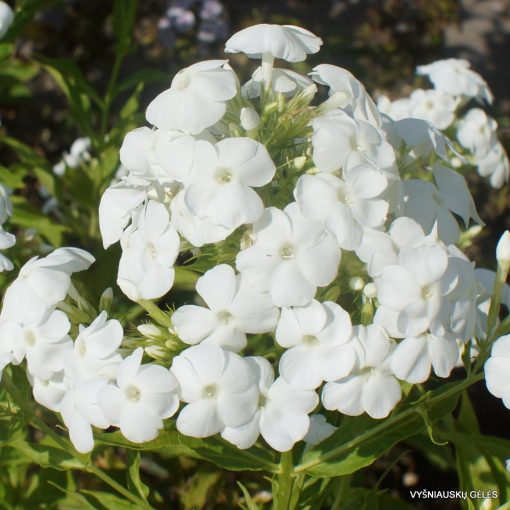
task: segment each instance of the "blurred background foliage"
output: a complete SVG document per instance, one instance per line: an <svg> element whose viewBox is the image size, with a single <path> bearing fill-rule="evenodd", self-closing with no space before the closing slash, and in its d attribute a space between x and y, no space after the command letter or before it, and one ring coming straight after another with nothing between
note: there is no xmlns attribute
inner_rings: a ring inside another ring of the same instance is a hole
<svg viewBox="0 0 510 510"><path fill-rule="evenodd" d="M151 98L168 86L176 71L201 59L224 58L223 43L233 32L259 22L298 24L323 37L323 49L297 68L304 72L325 61L351 70L375 96L383 92L394 98L406 95L416 86L430 87L423 79L413 75L416 65L447 57L467 58L488 81L497 98L490 113L498 120L502 142L510 146L510 69L507 64L510 44L510 3L502 0L142 0L135 11L130 0L19 0L16 22L0 45L0 181L14 190L13 200L15 207L10 230L20 235L12 257L17 268L36 252L60 245L79 245L99 255L103 250L97 224L97 206L101 194L119 168L118 149L126 132L144 123L143 111ZM72 478L69 471L39 470L37 466L65 467L66 458L42 459L37 444L39 431L27 425L42 412L35 406L20 411L6 396L0 411L0 441L15 438L17 449L3 447L0 454L0 509L30 509L133 508L125 502L109 499L103 483L80 470ZM493 455L476 453L477 444L463 454L479 459L477 471L455 474L456 460L452 447L424 447L426 434L393 449L370 467L356 474L350 504L342 508L459 508L455 500L410 504L409 489L452 489L472 486L501 469ZM231 509L243 502L243 484L261 505L270 498L258 475L229 473L197 460L177 456L166 459L145 453L140 459L119 448L104 447L99 449L95 464L108 470L118 482L137 486L143 482L131 478L129 467L139 462L143 480L153 488L152 504L157 508L196 509ZM501 231L510 226L508 186L493 191L475 174L468 176L479 210L487 226L468 252L481 266L492 267L494 247ZM479 426L469 401L465 400L456 420L459 431L480 426L481 432L508 437L508 412L479 385L470 393L480 422ZM118 253L111 247L85 277L94 303L107 285L114 286ZM58 178L52 170L78 137L91 138L90 157ZM240 54L230 57L241 80L247 80L254 65ZM334 479L324 507L329 509L343 489ZM28 394L29 389L19 376L17 389ZM50 196L57 196L58 208L47 202ZM16 271L1 278L13 279ZM93 275L109 275L108 281ZM375 486L379 492L367 491Z"/></svg>

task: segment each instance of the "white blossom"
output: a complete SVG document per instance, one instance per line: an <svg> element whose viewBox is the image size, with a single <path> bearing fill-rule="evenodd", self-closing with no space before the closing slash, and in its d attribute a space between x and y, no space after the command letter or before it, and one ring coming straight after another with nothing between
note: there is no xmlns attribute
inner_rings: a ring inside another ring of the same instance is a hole
<svg viewBox="0 0 510 510"><path fill-rule="evenodd" d="M336 410L351 416L356 416L365 412L370 416L377 419L386 418L401 398L401 389L400 385L391 372L390 366L391 360L391 353L394 346L382 328L375 325L368 326L355 326L353 333L353 341L357 345L358 357L358 363L354 370L348 375L333 382L329 382L323 387L322 400L325 408L329 410Z"/></svg>
<svg viewBox="0 0 510 510"><path fill-rule="evenodd" d="M171 131L176 130L195 135L212 126L222 119L226 111L226 102L234 97L237 92L237 81L234 72L226 66L226 60L210 60L197 63L178 72L172 81L171 87L157 96L149 105L146 112L147 121L160 129Z"/></svg>
<svg viewBox="0 0 510 510"><path fill-rule="evenodd" d="M275 381L272 367L266 359L259 357L250 357L245 359L251 366L257 381L259 393L258 408L252 420L241 428L226 427L222 432L222 437L240 448L248 448L254 444L260 434L272 448L281 452L290 450L296 442L303 439L310 427L310 419L308 415L317 405L319 400L315 391L299 389L289 384L280 377Z"/></svg>
<svg viewBox="0 0 510 510"><path fill-rule="evenodd" d="M483 177L489 177L491 186L495 188L501 188L504 184L509 182L510 174L510 163L504 148L500 142L496 140L485 155L477 160L478 166L478 173Z"/></svg>
<svg viewBox="0 0 510 510"><path fill-rule="evenodd" d="M455 119L455 112L458 106L458 100L449 94L439 90L429 89L430 90L416 89L410 95L410 117L422 119L428 121L437 128L443 130L452 124Z"/></svg>
<svg viewBox="0 0 510 510"><path fill-rule="evenodd" d="M337 304L332 302L320 303L314 299L310 304L303 307L286 308L282 309L275 336L277 343L287 349L280 358L279 369L281 375L287 382L296 387L309 390L317 388L324 381L330 381L338 379L348 374L355 365L356 358L354 350L348 344L352 330L349 314Z"/></svg>
<svg viewBox="0 0 510 510"><path fill-rule="evenodd" d="M300 91L305 89L313 84L312 80L294 71L287 69L276 68L272 70L272 77L271 86L273 91L280 93L288 97L293 96ZM246 82L241 88L242 95L248 99L252 99L260 96L263 85L262 67L258 67L252 75L251 79Z"/></svg>
<svg viewBox="0 0 510 510"><path fill-rule="evenodd" d="M485 364L484 370L487 388L494 396L502 399L505 406L510 410L510 380L509 376L510 356L510 335L506 335L501 337L493 344L490 357Z"/></svg>
<svg viewBox="0 0 510 510"><path fill-rule="evenodd" d="M307 304L312 300L317 288L325 286L332 282L337 273L340 260L340 252L334 240L323 229L319 223L308 220L301 214L297 203L291 203L282 211L273 207L267 208L261 217L253 226L254 241L252 246L242 251L237 255L236 264L238 270L257 291L269 292L275 306L298 306Z"/></svg>
<svg viewBox="0 0 510 510"><path fill-rule="evenodd" d="M177 419L177 430L183 434L194 437L206 437L221 432L226 427L239 428L251 421L257 409L258 393L255 376L251 367L243 358L216 345L201 344L187 349L173 359L171 370L178 380L180 388L180 400L188 404L181 410Z"/></svg>
<svg viewBox="0 0 510 510"><path fill-rule="evenodd" d="M479 108L472 108L467 113L459 122L457 128L457 138L461 145L472 152L478 160L487 154L490 149L496 142L496 135L497 125L496 121L488 116L485 111Z"/></svg>
<svg viewBox="0 0 510 510"><path fill-rule="evenodd" d="M196 286L197 292L205 302L208 308L194 305L185 305L177 309L172 316L172 324L177 334L185 343L194 344L201 342L216 344L235 352L244 348L247 342L245 333L262 333L274 330L277 321L278 311L272 304L269 294L258 293L251 289L240 275L236 276L233 269L229 265L221 264L207 271L197 282Z"/></svg>
<svg viewBox="0 0 510 510"><path fill-rule="evenodd" d="M120 365L117 374L116 385L110 384L100 390L98 400L100 407L111 424L120 427L120 431L128 440L138 443L144 442L154 439L163 427L163 419L173 416L179 407L178 390L178 384L175 376L164 367L154 364L142 364L143 349L139 347L129 356L124 359Z"/></svg>
<svg viewBox="0 0 510 510"><path fill-rule="evenodd" d="M12 23L14 19L14 13L10 6L1 0L0 5L0 38L4 37Z"/></svg>

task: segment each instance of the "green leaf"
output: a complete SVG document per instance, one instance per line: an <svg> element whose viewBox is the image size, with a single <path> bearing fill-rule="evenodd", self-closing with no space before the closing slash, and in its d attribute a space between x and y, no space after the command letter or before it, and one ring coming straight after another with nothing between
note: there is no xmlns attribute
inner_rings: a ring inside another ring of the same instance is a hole
<svg viewBox="0 0 510 510"><path fill-rule="evenodd" d="M260 510L258 505L255 502L249 493L246 487L239 481L237 481L237 484L241 490L243 494L246 503L245 508L248 510Z"/></svg>
<svg viewBox="0 0 510 510"><path fill-rule="evenodd" d="M116 46L116 51L121 54L127 53L131 48L133 40L132 34L137 10L137 0L114 0L113 19L113 31L117 41Z"/></svg>
<svg viewBox="0 0 510 510"><path fill-rule="evenodd" d="M128 486L132 493L137 493L142 499L146 500L149 494L149 490L148 486L143 483L140 477L140 451L127 450L128 463L129 465L127 476Z"/></svg>
<svg viewBox="0 0 510 510"><path fill-rule="evenodd" d="M182 455L208 461L225 469L236 471L257 471L261 470L272 471L277 470L275 453L267 448L255 446L247 450L241 450L220 438L216 437L201 439L185 436L176 431L165 430L160 432L156 439L142 444L133 443L125 439L119 432L107 433L101 433L96 435L97 442L108 445L121 446L134 450L158 452L163 457L172 457Z"/></svg>
<svg viewBox="0 0 510 510"><path fill-rule="evenodd" d="M189 481L187 489L180 494L179 498L184 510L194 510L200 508L204 508L207 503L210 499L211 491L217 483L221 476L221 472L217 471L206 471L202 469L196 471Z"/></svg>
<svg viewBox="0 0 510 510"><path fill-rule="evenodd" d="M94 499L95 506L92 507L97 510L139 510L138 506L126 500L108 492L100 491L94 491L82 489L79 492L83 495L89 496ZM88 498L90 502L90 498Z"/></svg>
<svg viewBox="0 0 510 510"><path fill-rule="evenodd" d="M51 59L39 57L39 59L46 70L53 78L66 97L70 107L73 118L79 128L91 138L94 138L95 134L92 128L91 119L91 100L101 107L103 106L103 102L94 89L91 87L79 68L73 61L64 59Z"/></svg>
<svg viewBox="0 0 510 510"><path fill-rule="evenodd" d="M0 182L12 190L21 188L25 186L24 179L27 173L26 167L16 165L12 165L11 168L8 168L0 165Z"/></svg>
<svg viewBox="0 0 510 510"><path fill-rule="evenodd" d="M7 58L11 55L14 49L14 45L11 43L0 43L0 62L4 61Z"/></svg>

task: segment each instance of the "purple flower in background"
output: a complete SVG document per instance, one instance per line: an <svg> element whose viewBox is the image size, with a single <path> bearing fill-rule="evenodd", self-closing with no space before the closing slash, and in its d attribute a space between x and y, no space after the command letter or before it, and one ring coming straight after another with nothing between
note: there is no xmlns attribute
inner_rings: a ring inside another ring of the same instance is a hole
<svg viewBox="0 0 510 510"><path fill-rule="evenodd" d="M158 36L161 43L168 48L174 47L177 39L180 35L191 35L192 31L199 43L199 53L207 52L207 46L216 42L224 40L229 36L229 27L225 19L225 9L222 3L218 0L172 0L169 3L164 15L158 22Z"/></svg>

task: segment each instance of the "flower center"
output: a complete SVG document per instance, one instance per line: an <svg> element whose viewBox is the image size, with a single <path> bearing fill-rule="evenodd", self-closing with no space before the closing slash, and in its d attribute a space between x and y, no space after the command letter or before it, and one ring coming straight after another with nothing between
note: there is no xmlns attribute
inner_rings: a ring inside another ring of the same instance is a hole
<svg viewBox="0 0 510 510"><path fill-rule="evenodd" d="M29 346L33 346L34 345L36 341L36 337L34 333L31 331L26 331L24 335L26 344Z"/></svg>
<svg viewBox="0 0 510 510"><path fill-rule="evenodd" d="M309 345L310 346L318 344L319 342L316 336L312 335L304 335L302 340L305 345Z"/></svg>
<svg viewBox="0 0 510 510"><path fill-rule="evenodd" d="M217 182L221 184L226 184L232 181L232 174L231 169L222 167L217 170L216 177Z"/></svg>
<svg viewBox="0 0 510 510"><path fill-rule="evenodd" d="M348 192L348 191L346 186L342 186L338 189L337 194L339 201L347 205L352 203L354 201Z"/></svg>
<svg viewBox="0 0 510 510"><path fill-rule="evenodd" d="M258 405L258 407L262 408L263 407L266 405L268 399L266 398L268 397L262 394L259 394Z"/></svg>
<svg viewBox="0 0 510 510"><path fill-rule="evenodd" d="M426 108L430 110L432 110L434 108L434 104L433 101L429 100L427 100L425 104Z"/></svg>
<svg viewBox="0 0 510 510"><path fill-rule="evenodd" d="M146 249L149 255L152 259L155 259L157 256L157 250L155 246L152 242L149 242L146 247Z"/></svg>
<svg viewBox="0 0 510 510"><path fill-rule="evenodd" d="M213 398L217 395L218 389L216 384L208 384L203 390L203 396L206 398Z"/></svg>
<svg viewBox="0 0 510 510"><path fill-rule="evenodd" d="M280 255L282 259L287 260L293 259L295 258L295 254L293 246L289 244L284 244L280 249Z"/></svg>
<svg viewBox="0 0 510 510"><path fill-rule="evenodd" d="M133 385L128 385L125 390L125 394L128 400L133 401L131 402L136 402L140 400L141 394L140 390L135 386Z"/></svg>
<svg viewBox="0 0 510 510"><path fill-rule="evenodd" d="M230 322L232 318L232 314L230 312L226 311L221 311L217 313L217 316L218 320L221 324L226 325Z"/></svg>
<svg viewBox="0 0 510 510"><path fill-rule="evenodd" d="M431 298L433 296L434 292L434 287L431 285L427 285L423 287L421 292L422 298L422 299L426 300Z"/></svg>

